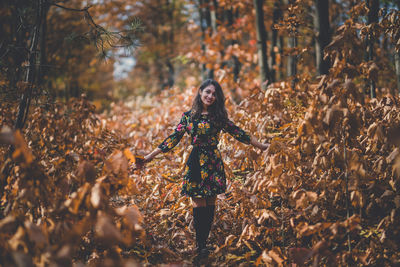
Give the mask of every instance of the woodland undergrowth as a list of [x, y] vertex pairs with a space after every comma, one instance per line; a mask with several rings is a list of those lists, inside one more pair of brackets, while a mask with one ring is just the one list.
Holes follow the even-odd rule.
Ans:
[[[302, 79], [295, 91], [285, 83], [272, 84], [265, 92], [254, 86], [249, 97], [236, 105], [228, 93], [227, 108], [233, 121], [262, 140], [272, 143], [268, 154], [242, 144], [225, 134], [221, 137], [220, 146], [229, 180], [227, 193], [218, 197], [218, 206], [210, 240], [215, 249], [208, 260], [215, 265], [286, 265], [290, 263], [312, 265], [391, 265], [399, 262], [399, 186], [400, 164], [399, 138], [400, 132], [398, 99], [389, 95], [370, 100], [363, 97], [361, 87], [348, 79], [335, 79], [325, 76], [314, 84]], [[1, 178], [2, 188], [0, 231], [1, 262], [6, 266], [30, 263], [37, 265], [122, 265], [174, 263], [190, 264], [194, 249], [194, 236], [190, 200], [180, 195], [180, 187], [182, 168], [188, 155], [189, 137], [185, 137], [173, 151], [159, 156], [142, 170], [135, 170], [135, 154], [143, 154], [153, 149], [170, 133], [184, 111], [188, 110], [196, 89], [173, 88], [156, 96], [141, 97], [111, 105], [109, 110], [100, 114], [94, 112], [94, 106], [84, 98], [66, 104], [51, 104], [33, 107], [23, 135], [6, 127], [12, 120], [12, 116], [2, 116], [1, 149], [2, 174]], [[11, 114], [12, 107], [2, 106], [2, 114]]]
[[[383, 32], [391, 34], [398, 52], [400, 31], [397, 11], [386, 15], [377, 27], [363, 26], [350, 19], [337, 28], [331, 42], [325, 49], [325, 56], [332, 63], [328, 74], [316, 78], [303, 69], [294, 87], [287, 81], [272, 83], [264, 91], [251, 79], [259, 74], [254, 69], [253, 55], [249, 52], [248, 72], [239, 84], [234, 84], [232, 74], [219, 78], [227, 98], [226, 105], [231, 120], [263, 142], [272, 143], [268, 153], [238, 142], [224, 133], [219, 144], [228, 180], [228, 193], [218, 196], [216, 214], [210, 238], [213, 249], [208, 262], [213, 266], [286, 266], [290, 264], [312, 266], [394, 266], [400, 263], [400, 99], [388, 85], [396, 83], [384, 81], [387, 61], [366, 61], [363, 37], [375, 32], [378, 36]], [[190, 199], [179, 195], [184, 164], [188, 158], [190, 141], [188, 135], [170, 152], [159, 156], [141, 170], [135, 169], [136, 156], [150, 152], [172, 132], [183, 112], [189, 110], [197, 89], [173, 87], [157, 95], [140, 96], [111, 104], [105, 112], [96, 112], [94, 105], [83, 96], [65, 103], [36, 99], [32, 102], [28, 119], [22, 132], [12, 130], [17, 112], [15, 103], [0, 101], [0, 266], [114, 266], [191, 265], [195, 245]], [[367, 94], [372, 85], [376, 86], [377, 98], [370, 99]], [[247, 97], [241, 98], [229, 90], [236, 87]]]

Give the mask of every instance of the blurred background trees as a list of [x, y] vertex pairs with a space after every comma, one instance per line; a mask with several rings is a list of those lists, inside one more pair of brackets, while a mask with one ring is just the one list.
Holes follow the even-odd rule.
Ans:
[[[386, 91], [397, 92], [400, 82], [399, 35], [396, 27], [399, 23], [399, 5], [398, 1], [368, 0], [363, 1], [275, 0], [268, 1], [234, 0], [187, 0], [101, 1], [83, 1], [79, 0], [57, 1], [40, 0], [34, 1], [20, 0], [16, 1], [6, 0], [1, 2], [0, 84], [2, 97], [20, 100], [22, 93], [65, 99], [78, 96], [84, 91], [91, 99], [103, 99], [158, 92], [176, 85], [183, 87], [198, 83], [202, 79], [215, 77], [221, 71], [225, 72], [229, 89], [240, 99], [246, 95], [245, 86], [259, 86], [266, 82], [290, 81], [293, 89], [301, 78], [313, 79], [330, 72], [331, 67], [340, 63], [354, 66], [354, 73], [364, 83], [365, 93], [371, 97]], [[339, 38], [342, 28], [346, 25], [354, 29], [354, 34], [339, 45], [357, 43], [362, 51], [354, 51], [358, 58], [333, 60], [325, 48], [332, 51], [332, 44]], [[114, 71], [121, 58], [129, 58], [135, 65], [124, 76]], [[135, 36], [128, 37], [133, 26], [137, 26]], [[372, 79], [368, 73], [379, 71], [376, 79]], [[28, 83], [34, 83], [30, 90], [26, 90]], [[122, 48], [129, 43], [134, 49]]]
[[[10, 102], [19, 101], [19, 105], [15, 128], [22, 128], [27, 116], [31, 99], [43, 96], [50, 101], [59, 98], [67, 100], [71, 97], [78, 97], [82, 92], [93, 98], [105, 98], [109, 96], [113, 87], [113, 63], [116, 57], [112, 55], [113, 49], [124, 48], [131, 48], [138, 45], [136, 37], [133, 33], [140, 27], [136, 20], [125, 21], [126, 6], [110, 1], [105, 1], [95, 7], [84, 1], [53, 1], [43, 0], [31, 1], [22, 0], [18, 1], [1, 1], [1, 21], [0, 32], [2, 39], [0, 46], [0, 75], [1, 97]], [[104, 8], [111, 11], [105, 14]]]

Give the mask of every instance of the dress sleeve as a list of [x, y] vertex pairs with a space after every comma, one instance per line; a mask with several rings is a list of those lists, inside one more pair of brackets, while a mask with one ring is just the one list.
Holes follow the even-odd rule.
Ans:
[[183, 136], [186, 130], [187, 122], [187, 115], [184, 113], [179, 123], [175, 128], [173, 133], [169, 136], [158, 146], [164, 153], [169, 151], [173, 148], [179, 143]]
[[251, 139], [250, 135], [243, 130], [237, 126], [230, 120], [228, 119], [223, 128], [223, 130], [227, 132], [237, 140], [241, 142], [246, 144], [250, 144], [250, 139]]

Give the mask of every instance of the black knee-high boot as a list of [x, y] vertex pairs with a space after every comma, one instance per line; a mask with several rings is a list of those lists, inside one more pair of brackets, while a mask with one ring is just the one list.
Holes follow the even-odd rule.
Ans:
[[205, 243], [209, 236], [209, 235], [212, 225], [214, 217], [215, 211], [215, 205], [210, 205], [206, 206], [206, 216], [205, 216], [207, 219], [205, 226], [205, 231], [204, 235]]
[[194, 208], [193, 209], [193, 214], [194, 226], [196, 233], [196, 238], [197, 248], [198, 252], [199, 252], [206, 247], [206, 242], [205, 235], [207, 223], [207, 217], [208, 219], [207, 212], [207, 207], [196, 207]]

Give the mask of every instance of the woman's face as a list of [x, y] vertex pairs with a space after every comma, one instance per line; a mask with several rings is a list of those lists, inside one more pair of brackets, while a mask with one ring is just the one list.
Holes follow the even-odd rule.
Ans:
[[203, 91], [200, 90], [200, 96], [204, 107], [207, 108], [212, 105], [215, 101], [216, 100], [215, 89], [214, 85], [209, 85], [203, 89]]

